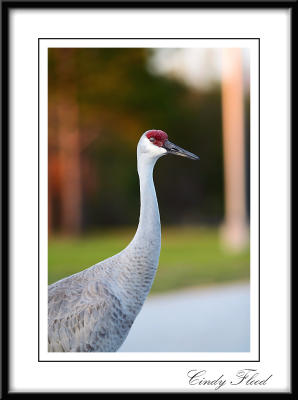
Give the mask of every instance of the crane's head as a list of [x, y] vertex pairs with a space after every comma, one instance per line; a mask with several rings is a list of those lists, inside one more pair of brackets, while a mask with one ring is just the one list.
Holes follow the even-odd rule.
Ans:
[[192, 153], [187, 151], [176, 145], [172, 143], [168, 140], [168, 135], [164, 131], [160, 130], [149, 130], [144, 133], [141, 138], [138, 145], [138, 152], [145, 155], [145, 154], [151, 158], [155, 158], [157, 159], [162, 156], [168, 154], [174, 154], [180, 156], [186, 157], [198, 161], [199, 157]]

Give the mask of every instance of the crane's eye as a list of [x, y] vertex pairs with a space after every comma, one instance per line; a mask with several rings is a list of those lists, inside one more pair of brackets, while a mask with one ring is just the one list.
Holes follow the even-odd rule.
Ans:
[[153, 143], [155, 142], [155, 138], [153, 137], [152, 136], [149, 140]]

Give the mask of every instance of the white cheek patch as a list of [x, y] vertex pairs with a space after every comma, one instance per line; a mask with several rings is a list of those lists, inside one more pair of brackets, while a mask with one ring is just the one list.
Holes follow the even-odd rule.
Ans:
[[162, 147], [160, 147], [151, 142], [150, 141], [146, 136], [145, 140], [145, 144], [146, 152], [151, 154], [155, 156], [159, 156], [163, 155], [168, 151]]
[[150, 142], [150, 140], [146, 137], [145, 133], [141, 138], [139, 142], [137, 147], [138, 157], [142, 156], [151, 159], [157, 159], [166, 154], [167, 152], [165, 148], [157, 146]]

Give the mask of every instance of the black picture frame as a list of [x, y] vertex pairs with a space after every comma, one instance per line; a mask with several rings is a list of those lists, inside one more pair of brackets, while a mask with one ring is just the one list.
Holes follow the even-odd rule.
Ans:
[[[10, 366], [9, 351], [9, 281], [10, 245], [9, 241], [10, 233], [10, 221], [9, 217], [10, 207], [10, 186], [9, 182], [10, 170], [10, 163], [9, 154], [10, 150], [9, 129], [9, 101], [10, 97], [9, 88], [9, 73], [10, 69], [9, 58], [9, 44], [10, 40], [9, 31], [9, 16], [11, 11], [15, 9], [59, 9], [116, 8], [127, 9], [142, 8], [159, 9], [216, 8], [229, 9], [234, 8], [263, 9], [286, 9], [291, 11], [291, 30], [290, 34], [291, 50], [291, 72], [290, 77], [291, 83], [291, 132], [295, 132], [296, 123], [295, 113], [293, 107], [295, 96], [297, 62], [294, 56], [294, 52], [296, 48], [297, 0], [278, 1], [236, 1], [215, 0], [203, 1], [133, 1], [77, 1], [73, 0], [67, 1], [8, 1], [1, 1], [1, 30], [2, 36], [1, 40], [2, 68], [1, 80], [2, 86], [1, 122], [2, 134], [2, 161], [1, 165], [2, 189], [2, 230], [1, 251], [2, 259], [1, 278], [2, 286], [1, 307], [2, 317], [1, 340], [1, 398], [8, 398], [16, 395], [10, 392], [9, 381], [9, 370]], [[64, 391], [63, 395], [74, 395]], [[26, 392], [17, 394], [34, 394]]]

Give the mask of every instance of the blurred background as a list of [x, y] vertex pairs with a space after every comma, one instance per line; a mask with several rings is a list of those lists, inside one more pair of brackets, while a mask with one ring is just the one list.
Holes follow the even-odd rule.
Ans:
[[159, 266], [151, 292], [121, 351], [249, 351], [249, 225], [250, 69], [249, 50], [236, 48], [223, 49], [209, 48], [50, 48], [48, 54], [48, 223], [49, 230], [48, 273], [49, 284], [92, 265], [122, 250], [131, 240], [137, 227], [139, 215], [139, 190], [136, 166], [136, 146], [142, 133], [150, 129], [160, 129], [167, 132], [171, 141], [200, 156], [199, 163], [172, 156], [161, 158], [155, 168], [154, 177], [162, 224], [162, 247]]

